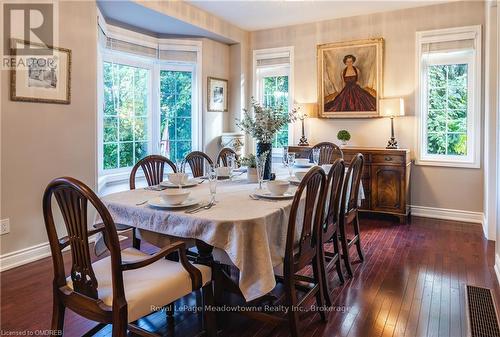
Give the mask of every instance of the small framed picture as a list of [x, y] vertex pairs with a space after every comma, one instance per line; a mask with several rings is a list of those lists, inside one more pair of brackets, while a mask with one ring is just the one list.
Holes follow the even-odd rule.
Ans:
[[[16, 55], [16, 49], [12, 49], [15, 56], [17, 66], [11, 69], [11, 100], [18, 101], [44, 103], [70, 104], [71, 92], [71, 50], [67, 49], [50, 46], [48, 48], [53, 52], [49, 55]], [[19, 44], [32, 45], [37, 45], [26, 41], [16, 40], [16, 48], [19, 48]]]
[[208, 91], [207, 100], [208, 98], [207, 106], [207, 110], [211, 112], [227, 112], [228, 110], [227, 94], [228, 90], [228, 81], [226, 80], [212, 77], [208, 77], [208, 81], [207, 86]]

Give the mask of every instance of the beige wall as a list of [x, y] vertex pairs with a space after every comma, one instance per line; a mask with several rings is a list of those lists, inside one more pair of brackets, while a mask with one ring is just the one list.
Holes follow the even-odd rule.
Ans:
[[[415, 31], [484, 24], [484, 4], [480, 2], [457, 2], [443, 5], [410, 9], [349, 18], [345, 18], [261, 31], [251, 33], [251, 49], [257, 49], [290, 46], [294, 46], [295, 51], [294, 78], [295, 102], [317, 102], [316, 44], [380, 37], [385, 38], [384, 85], [384, 95], [388, 97], [395, 96], [404, 96], [407, 116], [396, 120], [396, 135], [401, 147], [410, 148], [414, 156], [415, 143], [414, 91], [415, 87]], [[413, 205], [483, 212], [483, 169], [471, 169], [413, 166], [411, 182]], [[313, 143], [323, 140], [336, 141], [336, 132], [341, 129], [348, 129], [352, 134], [351, 144], [362, 146], [385, 146], [390, 131], [390, 122], [386, 119], [339, 120], [312, 119], [308, 121], [308, 137]], [[300, 137], [299, 132], [295, 132], [296, 140]]]
[[228, 124], [228, 112], [209, 112], [207, 104], [207, 77], [213, 77], [225, 79], [229, 79], [230, 47], [224, 44], [208, 39], [202, 39], [202, 79], [203, 85], [202, 96], [203, 100], [202, 104], [203, 118], [202, 116], [203, 124], [202, 130], [203, 136], [203, 148], [211, 158], [215, 158], [220, 148], [220, 136], [223, 131], [224, 126]]
[[14, 102], [9, 100], [8, 72], [1, 71], [1, 167], [2, 180], [1, 193], [1, 218], [10, 218], [10, 234], [1, 236], [1, 254], [32, 246], [47, 241], [42, 214], [41, 201], [44, 188], [50, 180], [58, 176], [69, 175], [76, 177], [92, 187], [96, 185], [96, 48], [96, 2], [85, 1], [83, 2], [60, 2], [59, 7], [60, 27], [65, 27], [59, 31], [59, 46], [72, 49], [72, 96], [71, 105], [45, 104]]

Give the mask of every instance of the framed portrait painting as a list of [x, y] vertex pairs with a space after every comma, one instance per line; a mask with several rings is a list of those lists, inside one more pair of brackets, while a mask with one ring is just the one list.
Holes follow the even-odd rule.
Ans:
[[384, 40], [380, 38], [318, 45], [317, 50], [318, 82], [318, 88], [319, 116], [325, 118], [366, 118], [379, 116], [379, 99], [382, 95], [383, 57]]
[[208, 108], [207, 110], [211, 112], [228, 112], [228, 104], [227, 100], [228, 94], [228, 81], [226, 80], [212, 77], [208, 77], [207, 89], [208, 89], [207, 97], [208, 101], [207, 104]]
[[[71, 50], [68, 49], [49, 46], [50, 54], [44, 55], [15, 55], [17, 66], [11, 69], [11, 100], [17, 101], [45, 103], [70, 104], [71, 90], [70, 91], [71, 75]], [[26, 41], [16, 40], [17, 47], [21, 44], [36, 46], [37, 44], [31, 43]], [[16, 49], [13, 49], [13, 54], [15, 54]]]

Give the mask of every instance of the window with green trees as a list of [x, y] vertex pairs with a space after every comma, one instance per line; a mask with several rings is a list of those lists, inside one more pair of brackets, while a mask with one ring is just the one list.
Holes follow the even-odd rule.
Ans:
[[428, 66], [427, 91], [427, 153], [433, 155], [443, 155], [466, 156], [468, 151], [467, 146], [467, 121], [468, 99], [468, 64], [437, 64]]
[[161, 70], [160, 73], [160, 135], [161, 153], [169, 158], [174, 162], [182, 160], [192, 149], [192, 71]]
[[[283, 112], [287, 114], [289, 107], [289, 91], [288, 76], [270, 76], [263, 78], [263, 103], [265, 106], [276, 107], [282, 106], [284, 108]], [[282, 148], [288, 145], [288, 125], [286, 125], [276, 134], [273, 143], [273, 148]]]
[[130, 167], [149, 153], [150, 136], [149, 127], [150, 109], [149, 96], [150, 70], [143, 68], [117, 63], [103, 62], [103, 95], [102, 146], [103, 159], [102, 168], [106, 170]]

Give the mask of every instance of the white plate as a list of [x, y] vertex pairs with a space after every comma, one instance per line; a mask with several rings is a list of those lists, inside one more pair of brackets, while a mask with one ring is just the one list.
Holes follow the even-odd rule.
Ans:
[[199, 203], [199, 200], [193, 198], [189, 198], [184, 201], [183, 203], [175, 205], [173, 205], [165, 203], [161, 197], [157, 197], [148, 201], [148, 204], [153, 207], [158, 208], [172, 209], [181, 208], [187, 207], [195, 205]]
[[177, 185], [172, 183], [168, 181], [163, 181], [159, 184], [162, 186], [169, 188], [177, 188], [181, 187], [183, 188], [197, 186], [200, 181], [199, 179], [195, 178], [191, 179], [190, 179], [183, 185]]
[[295, 163], [294, 166], [298, 168], [309, 168], [314, 166], [316, 164], [312, 163], [304, 164], [299, 164]]
[[289, 191], [282, 195], [273, 195], [268, 191], [256, 191], [255, 190], [254, 195], [261, 198], [272, 199], [280, 200], [293, 199], [294, 197], [294, 193]]

